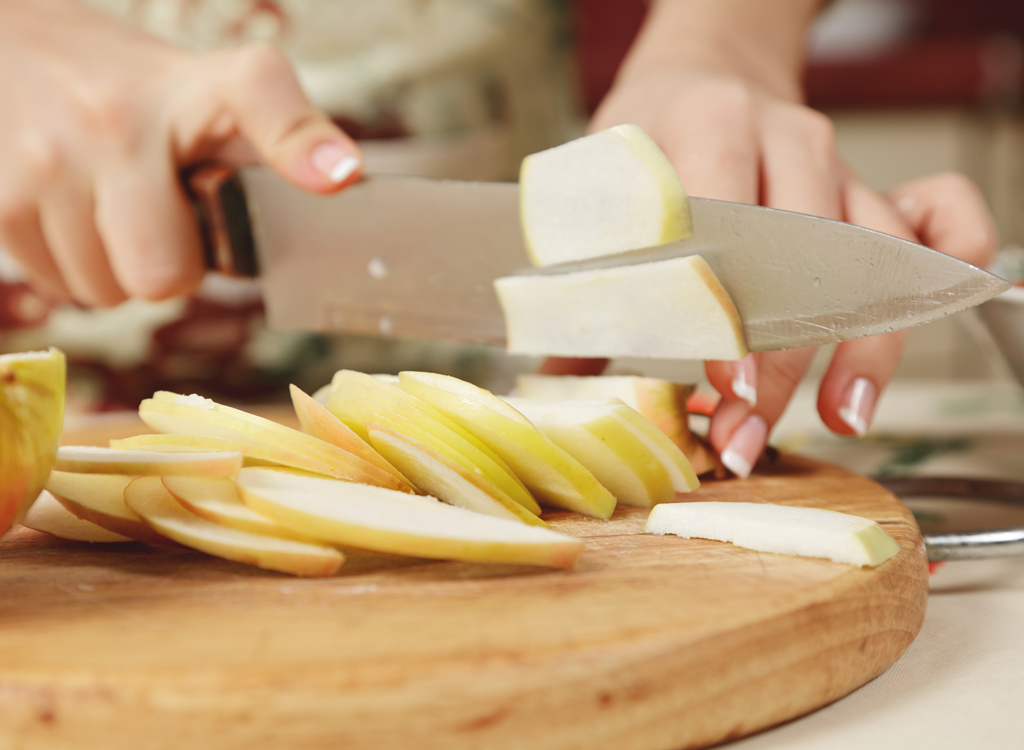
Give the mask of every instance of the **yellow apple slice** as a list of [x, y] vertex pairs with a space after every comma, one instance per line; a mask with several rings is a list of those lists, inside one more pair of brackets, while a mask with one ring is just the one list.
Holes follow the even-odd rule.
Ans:
[[0, 355], [0, 536], [21, 519], [40, 493], [54, 462], [63, 423], [66, 368], [64, 354], [55, 348], [48, 351]]
[[399, 481], [408, 484], [408, 480], [371, 446], [321, 404], [292, 384], [290, 390], [293, 406], [302, 428], [307, 434], [339, 447], [391, 474]]
[[22, 522], [27, 528], [48, 533], [54, 536], [68, 540], [101, 543], [132, 542], [130, 538], [109, 531], [93, 523], [81, 519], [70, 512], [50, 493], [44, 489], [26, 514]]
[[692, 228], [688, 197], [672, 165], [652, 140], [636, 125], [620, 125], [526, 157], [522, 164], [520, 175], [521, 218], [524, 237], [534, 265], [543, 266], [655, 246], [691, 236]]
[[334, 470], [329, 465], [302, 455], [271, 446], [221, 438], [199, 437], [192, 435], [166, 434], [149, 434], [110, 440], [109, 447], [118, 450], [147, 451], [172, 453], [195, 452], [238, 452], [242, 454], [244, 466], [279, 466], [299, 469], [333, 476]]
[[688, 502], [655, 506], [645, 526], [645, 532], [661, 535], [671, 534], [686, 538], [703, 538], [732, 543], [737, 546], [759, 551], [826, 559], [858, 566], [876, 566], [900, 552], [900, 545], [880, 525], [869, 519], [828, 510], [761, 503], [729, 502]]
[[316, 541], [283, 528], [272, 520], [255, 512], [242, 502], [236, 484], [232, 480], [224, 478], [174, 476], [161, 478], [164, 486], [186, 510], [213, 523], [256, 534], [306, 541]]
[[66, 509], [79, 518], [119, 535], [154, 544], [168, 544], [165, 539], [151, 530], [125, 503], [124, 490], [132, 480], [131, 476], [119, 475], [71, 473], [53, 470], [46, 484], [46, 488]]
[[79, 473], [141, 475], [182, 475], [234, 477], [242, 467], [242, 455], [238, 452], [161, 453], [150, 451], [130, 451], [90, 446], [62, 446], [58, 449], [54, 467], [56, 471]]
[[582, 541], [539, 527], [494, 517], [441, 503], [433, 499], [409, 495], [380, 488], [266, 468], [252, 468], [242, 470], [238, 480], [244, 502], [258, 512], [273, 518], [287, 528], [336, 543], [382, 552], [435, 559], [540, 565], [567, 568], [573, 567], [583, 547]]
[[546, 436], [585, 466], [621, 503], [644, 507], [674, 500], [677, 491], [688, 492], [700, 485], [683, 453], [641, 415], [617, 399], [586, 399], [551, 401], [509, 398], [508, 402], [520, 412]]
[[737, 308], [706, 262], [699, 255], [664, 260], [556, 274], [517, 275], [497, 279], [494, 284], [506, 318], [508, 352], [515, 354], [603, 357], [629, 356], [680, 359], [736, 360], [748, 354], [743, 328]]
[[213, 523], [186, 510], [162, 484], [160, 477], [140, 477], [129, 484], [125, 491], [126, 502], [154, 531], [178, 543], [214, 556], [270, 570], [308, 577], [325, 577], [333, 575], [345, 560], [340, 551], [329, 546], [251, 533]]
[[366, 423], [377, 422], [430, 447], [435, 451], [485, 479], [536, 516], [540, 514], [540, 507], [523, 483], [513, 473], [509, 466], [485, 444], [463, 427], [435, 408], [400, 388], [368, 375], [351, 371], [338, 371], [333, 380], [328, 409], [359, 434], [366, 434]]
[[498, 454], [537, 497], [555, 506], [604, 519], [611, 517], [615, 507], [615, 497], [581, 463], [546, 437], [520, 413], [492, 393], [450, 376], [417, 372], [404, 372], [400, 374], [402, 388], [433, 406], [474, 434]]
[[411, 487], [391, 474], [336, 446], [297, 430], [196, 395], [186, 396], [165, 392], [157, 392], [152, 399], [143, 400], [139, 410], [140, 417], [149, 426], [159, 432], [174, 434], [183, 434], [255, 443], [300, 454], [330, 468], [332, 476], [350, 481], [379, 485], [402, 491], [411, 491]]
[[413, 439], [378, 424], [371, 423], [366, 426], [372, 445], [408, 477], [419, 490], [449, 504], [501, 518], [520, 521], [527, 524], [545, 526], [546, 524], [480, 476]]
[[714, 453], [690, 430], [686, 401], [696, 386], [656, 378], [633, 376], [559, 376], [523, 374], [516, 378], [516, 391], [520, 397], [533, 399], [558, 400], [581, 398], [618, 398], [637, 411], [682, 450], [697, 475], [719, 469], [720, 463]]

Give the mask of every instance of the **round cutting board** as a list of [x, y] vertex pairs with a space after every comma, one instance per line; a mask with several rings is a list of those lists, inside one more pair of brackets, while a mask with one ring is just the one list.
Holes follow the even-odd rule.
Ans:
[[65, 542], [24, 528], [13, 531], [0, 545], [0, 748], [180, 748], [220, 750], [262, 748], [531, 748], [680, 750], [736, 738], [813, 710], [845, 695], [884, 671], [906, 649], [922, 625], [927, 595], [927, 564], [921, 536], [910, 513], [895, 497], [870, 480], [835, 467], [789, 456], [744, 480], [708, 482], [692, 499], [767, 502], [830, 508], [876, 519], [902, 544], [902, 553], [875, 569], [748, 551], [724, 543], [642, 535], [647, 510], [621, 508], [608, 523], [569, 514], [548, 515], [553, 528], [586, 538], [586, 549], [575, 571], [429, 561], [353, 551], [337, 577], [302, 580], [220, 560], [184, 549]]

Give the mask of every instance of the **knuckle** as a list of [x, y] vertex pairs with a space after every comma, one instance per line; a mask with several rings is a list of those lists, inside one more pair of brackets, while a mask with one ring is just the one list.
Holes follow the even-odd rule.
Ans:
[[781, 383], [787, 386], [793, 386], [801, 380], [807, 365], [805, 356], [777, 356], [763, 358], [761, 366], [764, 372], [759, 374], [764, 381], [769, 382]]
[[749, 87], [740, 81], [728, 80], [714, 80], [697, 84], [691, 93], [692, 101], [687, 104], [688, 108], [694, 106], [699, 102], [700, 106], [705, 107], [718, 112], [721, 117], [732, 120], [749, 121], [753, 119], [756, 106], [755, 94]]
[[54, 136], [41, 130], [27, 135], [21, 139], [20, 147], [21, 161], [22, 168], [30, 183], [43, 184], [52, 182], [63, 172], [66, 161], [64, 150], [59, 140]]
[[837, 138], [834, 123], [828, 116], [814, 110], [803, 108], [797, 122], [797, 132], [804, 143], [812, 152], [821, 157], [832, 159], [837, 151]]
[[112, 85], [105, 83], [94, 83], [78, 92], [77, 105], [78, 115], [85, 132], [103, 141], [133, 142], [139, 130], [139, 114], [137, 105], [129, 94]]
[[264, 84], [269, 80], [279, 79], [283, 76], [293, 76], [290, 60], [280, 50], [272, 45], [264, 43], [254, 43], [240, 47], [232, 52], [233, 60], [232, 69], [236, 77], [247, 83]]

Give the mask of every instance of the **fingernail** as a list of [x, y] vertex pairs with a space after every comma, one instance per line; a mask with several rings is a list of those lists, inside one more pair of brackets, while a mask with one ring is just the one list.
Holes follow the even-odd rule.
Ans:
[[763, 418], [755, 414], [750, 414], [741, 424], [733, 434], [721, 456], [721, 461], [728, 469], [741, 478], [749, 477], [755, 463], [765, 447], [768, 430], [767, 425]]
[[311, 157], [312, 163], [317, 170], [335, 184], [340, 184], [353, 174], [360, 166], [360, 160], [340, 145], [332, 142], [328, 142], [318, 145], [313, 151]]
[[752, 353], [742, 359], [733, 363], [733, 379], [731, 385], [734, 395], [746, 402], [753, 408], [757, 402], [757, 374], [756, 363]]
[[868, 430], [875, 409], [877, 398], [877, 389], [873, 382], [863, 377], [858, 377], [850, 385], [847, 391], [843, 406], [839, 409], [838, 413], [843, 422], [851, 428], [857, 436], [863, 437]]

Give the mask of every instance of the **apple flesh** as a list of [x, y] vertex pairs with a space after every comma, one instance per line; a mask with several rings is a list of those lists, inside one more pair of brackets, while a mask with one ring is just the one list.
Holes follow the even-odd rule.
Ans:
[[125, 498], [128, 506], [157, 533], [180, 544], [214, 556], [270, 570], [311, 577], [324, 577], [334, 575], [345, 559], [340, 551], [330, 546], [256, 534], [216, 524], [195, 515], [182, 507], [162, 484], [160, 477], [149, 476], [136, 478], [125, 489]]
[[618, 398], [638, 412], [671, 440], [685, 454], [697, 476], [712, 471], [719, 471], [721, 464], [714, 452], [696, 435], [690, 430], [686, 403], [695, 386], [656, 378], [633, 376], [560, 376], [524, 374], [516, 378], [516, 392], [520, 397], [541, 400], [559, 400], [583, 398]]
[[131, 538], [114, 533], [92, 523], [81, 519], [70, 512], [50, 493], [44, 490], [26, 514], [22, 522], [27, 528], [47, 533], [63, 539], [96, 543], [132, 542]]
[[122, 475], [70, 473], [61, 471], [52, 471], [45, 488], [73, 515], [118, 535], [154, 544], [166, 544], [164, 537], [152, 531], [125, 503], [124, 492], [133, 477]]
[[234, 477], [242, 467], [242, 455], [238, 452], [161, 453], [150, 451], [131, 451], [89, 446], [61, 446], [57, 452], [54, 470], [77, 473], [143, 475], [182, 475]]
[[486, 515], [438, 502], [434, 499], [400, 493], [382, 488], [265, 468], [246, 468], [237, 479], [245, 504], [292, 530], [338, 544], [388, 553], [435, 559], [540, 565], [567, 568], [573, 567], [583, 547], [583, 541], [542, 528]]
[[515, 354], [602, 357], [628, 356], [679, 359], [741, 360], [748, 352], [739, 312], [711, 269], [699, 255], [651, 262], [550, 275], [519, 275], [496, 279], [495, 287], [505, 314], [509, 352]]
[[691, 236], [692, 229], [688, 198], [670, 162], [649, 137], [636, 125], [620, 125], [526, 157], [522, 164], [520, 176], [521, 222], [527, 247], [535, 265], [544, 266], [654, 246]]
[[686, 538], [694, 537], [729, 542], [737, 546], [759, 551], [826, 559], [858, 566], [877, 566], [898, 553], [901, 546], [880, 525], [869, 519], [829, 510], [758, 503], [730, 502], [689, 502], [656, 506], [652, 511], [645, 527], [646, 532], [660, 535], [671, 534]]
[[208, 452], [238, 452], [242, 454], [244, 466], [276, 466], [294, 468], [332, 476], [333, 469], [329, 465], [301, 455], [275, 447], [221, 438], [199, 437], [192, 435], [170, 434], [144, 434], [121, 439], [112, 439], [109, 443], [110, 448], [118, 450], [147, 451], [167, 453]]
[[399, 380], [403, 389], [432, 405], [480, 439], [506, 462], [534, 495], [554, 506], [604, 519], [609, 518], [615, 509], [615, 497], [581, 463], [546, 437], [525, 417], [501, 399], [487, 391], [453, 377], [429, 373], [402, 372]]

